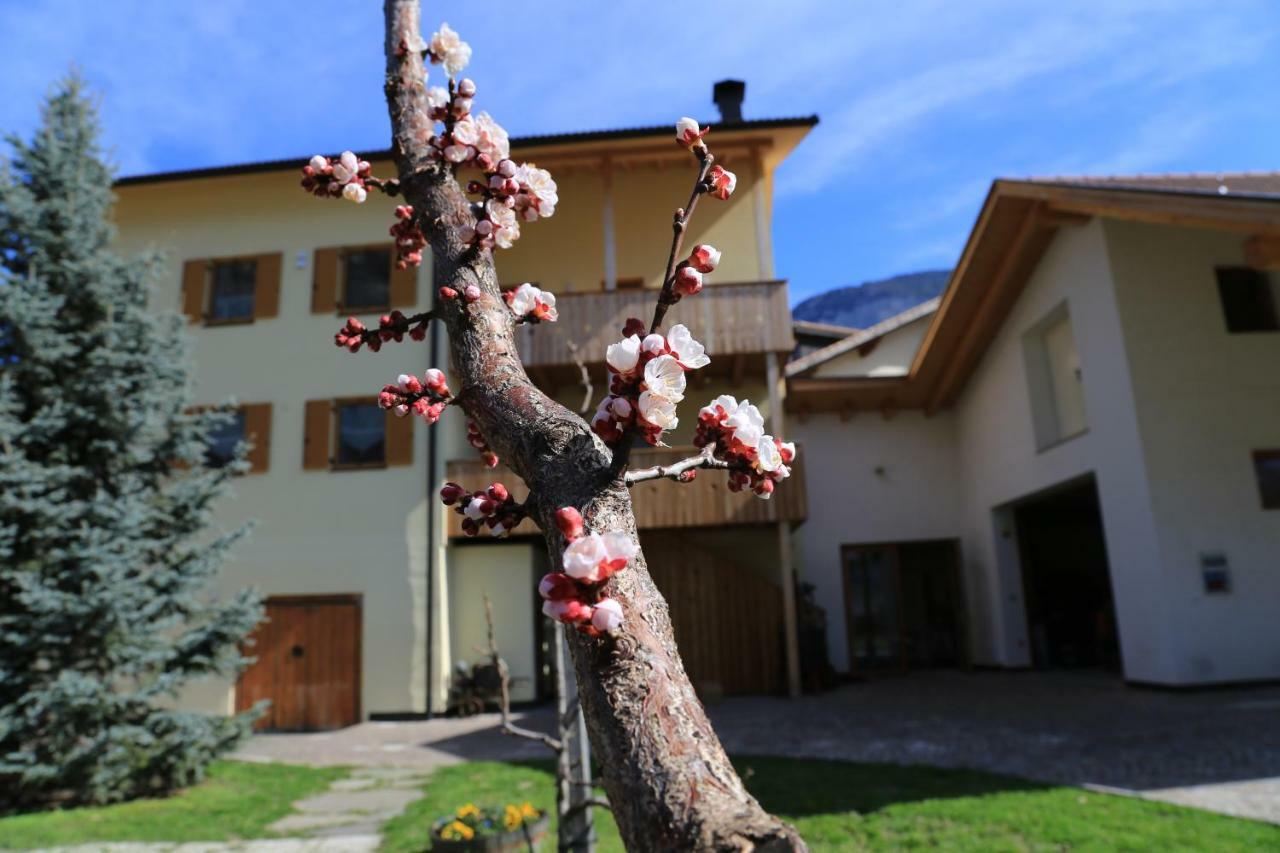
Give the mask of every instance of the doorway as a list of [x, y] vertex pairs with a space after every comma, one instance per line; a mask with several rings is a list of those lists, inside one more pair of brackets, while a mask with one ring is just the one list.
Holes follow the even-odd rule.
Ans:
[[967, 663], [963, 641], [963, 598], [959, 572], [958, 544], [954, 539], [845, 546], [842, 551], [845, 609], [850, 665], [852, 673], [904, 672], [910, 669], [959, 666]]
[[269, 597], [265, 604], [265, 619], [258, 625], [246, 653], [257, 659], [241, 674], [235, 693], [236, 712], [246, 711], [262, 699], [270, 701], [266, 713], [255, 722], [255, 730], [280, 731], [323, 731], [356, 724], [360, 720], [361, 600], [359, 595]]
[[1015, 505], [1014, 512], [1033, 665], [1040, 669], [1085, 668], [1120, 669], [1119, 644], [1101, 510], [1093, 476]]

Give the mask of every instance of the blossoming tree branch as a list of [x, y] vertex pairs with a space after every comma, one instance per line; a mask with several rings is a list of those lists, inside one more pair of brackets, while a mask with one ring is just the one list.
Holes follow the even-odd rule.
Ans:
[[[393, 131], [394, 177], [379, 177], [351, 151], [334, 158], [316, 155], [304, 168], [303, 187], [318, 196], [363, 203], [372, 190], [403, 198], [391, 227], [400, 269], [419, 265], [429, 244], [437, 299], [433, 310], [409, 317], [394, 311], [371, 326], [351, 317], [335, 337], [336, 344], [353, 352], [403, 340], [422, 341], [431, 322], [443, 323], [450, 341], [452, 383], [437, 366], [420, 377], [402, 374], [378, 394], [381, 407], [434, 424], [454, 406], [467, 417], [468, 440], [491, 468], [501, 459], [528, 485], [528, 498], [519, 504], [501, 482], [475, 493], [449, 482], [440, 499], [461, 515], [466, 534], [504, 536], [528, 517], [544, 532], [554, 571], [538, 584], [546, 615], [573, 627], [571, 649], [591, 739], [620, 832], [630, 850], [804, 850], [804, 843], [790, 826], [765, 812], [743, 786], [711, 727], [680, 661], [665, 602], [647, 572], [627, 487], [654, 478], [688, 483], [704, 468], [724, 472], [730, 489], [767, 498], [788, 475], [795, 447], [764, 432], [764, 420], [756, 406], [725, 395], [711, 401], [697, 413], [696, 455], [673, 464], [640, 470], [629, 468], [629, 450], [635, 438], [661, 447], [664, 434], [676, 428], [688, 372], [705, 367], [711, 359], [681, 323], [664, 328], [666, 314], [683, 299], [697, 296], [721, 255], [709, 244], [683, 252], [684, 235], [701, 197], [726, 201], [735, 189], [736, 177], [717, 162], [705, 139], [708, 131], [687, 117], [676, 123], [675, 141], [690, 152], [695, 174], [689, 198], [675, 213], [663, 281], [651, 320], [628, 319], [604, 357], [611, 375], [608, 391], [589, 423], [534, 387], [518, 358], [514, 327], [557, 321], [556, 296], [528, 283], [503, 294], [494, 269], [493, 254], [520, 239], [522, 226], [553, 215], [558, 201], [556, 183], [546, 169], [512, 160], [507, 132], [486, 112], [474, 112], [475, 82], [462, 76], [472, 50], [445, 24], [427, 40], [422, 39], [417, 0], [386, 0], [386, 91]], [[427, 85], [431, 64], [443, 66], [444, 86]]]

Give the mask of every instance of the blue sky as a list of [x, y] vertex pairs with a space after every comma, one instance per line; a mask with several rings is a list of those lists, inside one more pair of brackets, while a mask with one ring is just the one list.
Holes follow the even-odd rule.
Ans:
[[[712, 120], [711, 83], [727, 76], [749, 81], [744, 112], [750, 118], [819, 114], [822, 122], [779, 172], [774, 226], [778, 274], [792, 281], [793, 300], [845, 284], [954, 263], [991, 180], [995, 176], [1280, 169], [1280, 3], [1275, 0], [999, 0], [898, 0], [894, 2], [647, 2], [428, 3], [423, 22], [449, 21], [476, 49], [469, 73], [480, 87], [478, 102], [516, 135], [665, 123], [685, 114]], [[381, 89], [381, 2], [221, 0], [203, 3], [0, 0], [0, 30], [7, 46], [0, 67], [0, 128], [27, 132], [49, 82], [75, 62], [101, 95], [108, 143], [123, 175], [387, 145], [388, 125]]]

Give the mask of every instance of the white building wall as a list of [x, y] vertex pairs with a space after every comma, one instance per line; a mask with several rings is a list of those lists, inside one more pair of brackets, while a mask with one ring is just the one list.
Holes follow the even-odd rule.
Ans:
[[797, 534], [802, 579], [815, 585], [815, 601], [826, 610], [828, 651], [834, 668], [847, 673], [849, 666], [840, 546], [849, 544], [951, 538], [959, 536], [959, 472], [955, 452], [953, 414], [944, 412], [930, 419], [915, 411], [903, 411], [888, 419], [873, 413], [860, 413], [845, 421], [835, 414], [789, 418], [789, 431], [803, 446], [808, 491], [809, 517]]
[[[1167, 683], [1176, 674], [1176, 647], [1171, 644], [1170, 610], [1163, 594], [1159, 538], [1151, 506], [1127, 360], [1101, 222], [1096, 220], [1083, 227], [1061, 229], [968, 382], [956, 406], [957, 443], [960, 472], [965, 583], [969, 601], [972, 651], [975, 662], [1007, 666], [1029, 665], [1030, 655], [1015, 536], [1007, 504], [1093, 472], [1097, 478], [1126, 678]], [[1082, 370], [1088, 431], [1037, 452], [1022, 336], [1064, 301], [1070, 314]]]
[[[304, 407], [306, 400], [371, 395], [400, 372], [425, 370], [425, 347], [391, 344], [379, 354], [342, 352], [332, 342], [341, 319], [334, 314], [311, 314], [313, 251], [316, 247], [384, 242], [392, 202], [374, 195], [365, 206], [315, 200], [297, 188], [295, 174], [268, 174], [182, 184], [130, 187], [116, 210], [123, 250], [162, 249], [166, 254], [153, 304], [166, 309], [180, 309], [181, 264], [185, 259], [283, 251], [279, 315], [249, 324], [214, 327], [191, 325], [197, 403], [217, 403], [233, 397], [240, 403], [272, 403], [270, 464], [268, 471], [235, 479], [233, 498], [218, 503], [218, 523], [229, 528], [253, 519], [259, 522], [249, 539], [236, 546], [216, 583], [221, 594], [250, 585], [269, 595], [360, 593], [363, 597], [362, 709], [363, 713], [425, 711], [426, 599], [426, 427], [415, 426], [414, 465], [374, 470], [303, 471]], [[225, 711], [230, 704], [231, 683], [197, 685], [183, 702], [212, 711]], [[430, 270], [424, 267], [419, 276], [419, 305], [429, 304]]]
[[[1213, 269], [1215, 265], [1242, 265], [1241, 234], [1108, 221], [1106, 235], [1135, 392], [1144, 460], [1151, 480], [1151, 498], [1163, 559], [1162, 584], [1176, 660], [1170, 682], [1189, 683], [1278, 678], [1280, 667], [1280, 511], [1262, 509], [1251, 462], [1251, 450], [1280, 447], [1280, 332], [1227, 334]], [[1221, 595], [1204, 592], [1199, 555], [1218, 552], [1228, 558], [1230, 591]]]
[[811, 375], [816, 378], [881, 377], [905, 376], [909, 373], [912, 362], [934, 315], [928, 314], [891, 332], [876, 340], [873, 347], [865, 356], [858, 353], [856, 348], [819, 365], [813, 371]]

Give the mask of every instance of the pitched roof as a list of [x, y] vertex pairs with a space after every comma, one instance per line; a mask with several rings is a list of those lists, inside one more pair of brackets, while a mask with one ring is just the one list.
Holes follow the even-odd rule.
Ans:
[[837, 339], [845, 337], [861, 330], [855, 327], [792, 318], [793, 330], [798, 334], [829, 337]]
[[953, 405], [1059, 228], [1083, 224], [1095, 217], [1238, 232], [1248, 248], [1252, 235], [1280, 233], [1280, 172], [1211, 175], [1162, 175], [1107, 178], [995, 179], [907, 375], [894, 378], [819, 378], [800, 375], [789, 366], [787, 408], [803, 410], [836, 410], [918, 408], [931, 412]]
[[[301, 169], [311, 155], [290, 158], [251, 162], [213, 167], [179, 170], [125, 176], [115, 180], [115, 187], [142, 184]], [[672, 125], [662, 125], [616, 129], [511, 137], [510, 143], [513, 150], [525, 150], [553, 146], [672, 136]], [[728, 124], [713, 125], [713, 130], [723, 133], [790, 128], [809, 128], [819, 123], [816, 115], [797, 117], [751, 120]], [[391, 159], [390, 149], [356, 152], [361, 159], [372, 161]]]
[[900, 328], [935, 312], [939, 306], [940, 298], [934, 297], [865, 329], [857, 331], [829, 345], [809, 353], [787, 364], [785, 368], [786, 377], [799, 376], [826, 362], [857, 348], [875, 341]]

